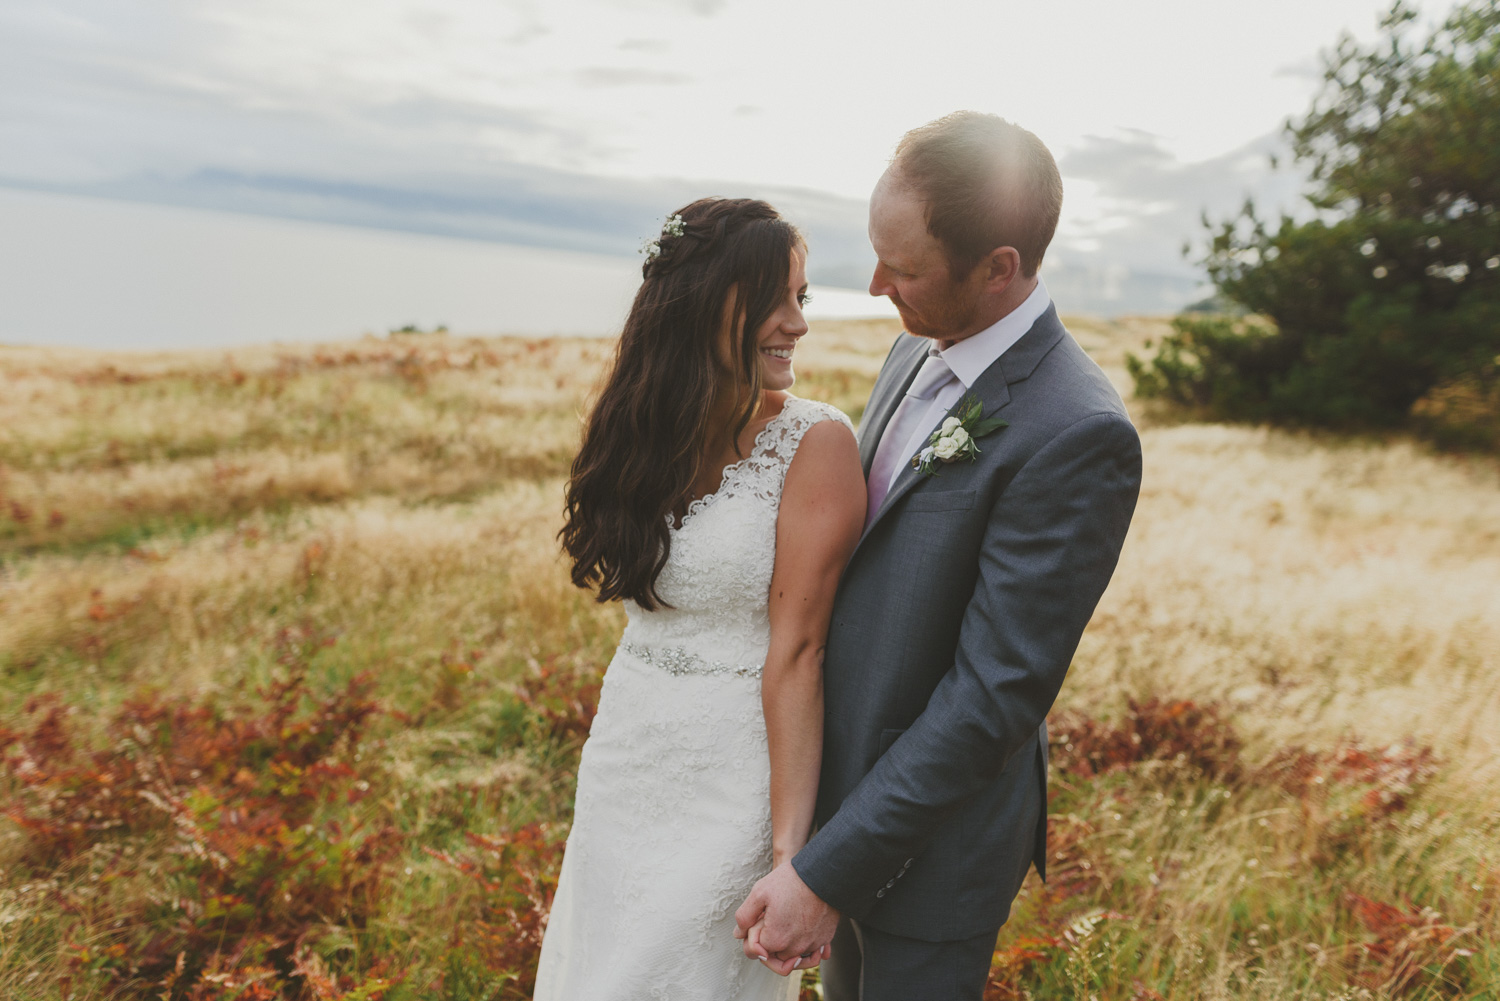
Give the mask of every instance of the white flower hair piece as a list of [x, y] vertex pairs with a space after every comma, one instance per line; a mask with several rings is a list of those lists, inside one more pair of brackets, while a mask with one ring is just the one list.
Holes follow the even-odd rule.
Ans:
[[642, 252], [646, 254], [647, 262], [654, 260], [661, 253], [661, 239], [668, 236], [679, 237], [684, 234], [684, 223], [681, 214], [674, 213], [666, 218], [660, 236], [656, 239], [645, 242], [642, 247]]

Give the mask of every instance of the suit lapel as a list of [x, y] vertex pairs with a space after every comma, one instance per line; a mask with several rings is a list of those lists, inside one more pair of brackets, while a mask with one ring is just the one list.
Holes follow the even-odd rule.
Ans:
[[[959, 404], [969, 395], [977, 396], [982, 402], [984, 416], [991, 416], [1009, 403], [1010, 397], [1003, 371], [996, 365], [992, 364], [971, 388], [965, 391], [948, 411], [939, 417], [927, 430], [928, 435], [940, 426], [947, 417], [955, 415]], [[928, 476], [920, 473], [911, 465], [910, 456], [906, 456], [895, 479], [886, 495], [876, 516], [869, 524], [866, 530], [866, 536], [894, 505]]]
[[884, 377], [889, 372], [893, 377], [889, 380], [878, 379], [860, 423], [858, 438], [863, 471], [868, 478], [881, 437], [925, 359], [928, 341], [905, 334], [893, 351], [891, 359], [880, 374]]
[[[984, 417], [989, 417], [1008, 406], [1011, 400], [1010, 385], [1028, 378], [1041, 360], [1066, 333], [1056, 315], [1055, 306], [1050, 306], [1023, 337], [986, 369], [969, 389], [958, 398], [960, 403], [968, 394], [976, 396], [982, 401]], [[861, 538], [861, 544], [892, 508], [908, 493], [929, 477], [919, 474], [911, 465], [908, 456], [874, 518], [870, 520]], [[929, 434], [957, 410], [958, 401], [927, 430]], [[916, 365], [906, 377], [901, 389], [902, 396], [913, 379], [922, 357], [919, 352]], [[896, 408], [893, 403], [880, 426], [881, 432]], [[1004, 428], [996, 433], [1004, 435]]]

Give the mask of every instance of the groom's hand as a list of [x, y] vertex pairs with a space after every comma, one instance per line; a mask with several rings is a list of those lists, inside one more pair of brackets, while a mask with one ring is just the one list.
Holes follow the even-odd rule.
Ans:
[[831, 945], [826, 945], [820, 950], [807, 955], [798, 955], [786, 960], [780, 960], [769, 957], [759, 943], [759, 937], [763, 926], [758, 923], [745, 934], [736, 928], [736, 937], [747, 939], [746, 954], [762, 957], [761, 962], [774, 973], [784, 977], [799, 969], [812, 969], [831, 957], [832, 953]]
[[[744, 951], [747, 957], [766, 960], [776, 972], [790, 971], [803, 955], [809, 956], [802, 963], [803, 968], [817, 965], [817, 960], [823, 958], [823, 950], [833, 939], [841, 915], [809, 889], [789, 862], [784, 862], [759, 881], [736, 913], [737, 937], [745, 938]], [[759, 924], [756, 935], [750, 933]]]

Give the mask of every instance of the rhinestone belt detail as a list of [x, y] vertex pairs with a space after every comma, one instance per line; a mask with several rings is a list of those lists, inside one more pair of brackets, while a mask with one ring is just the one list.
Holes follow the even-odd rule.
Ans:
[[621, 649], [648, 664], [674, 676], [695, 675], [757, 677], [761, 674], [761, 667], [737, 665], [707, 660], [679, 647], [647, 647], [627, 642], [621, 644]]

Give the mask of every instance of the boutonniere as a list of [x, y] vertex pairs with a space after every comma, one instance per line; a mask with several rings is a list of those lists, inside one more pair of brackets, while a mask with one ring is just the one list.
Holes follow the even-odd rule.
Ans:
[[994, 417], [986, 418], [982, 417], [982, 401], [977, 397], [967, 393], [958, 403], [954, 416], [949, 416], [940, 427], [930, 436], [928, 445], [912, 457], [911, 463], [920, 475], [935, 475], [939, 470], [939, 465], [965, 460], [974, 462], [980, 450], [975, 441], [1009, 425], [1007, 421]]

